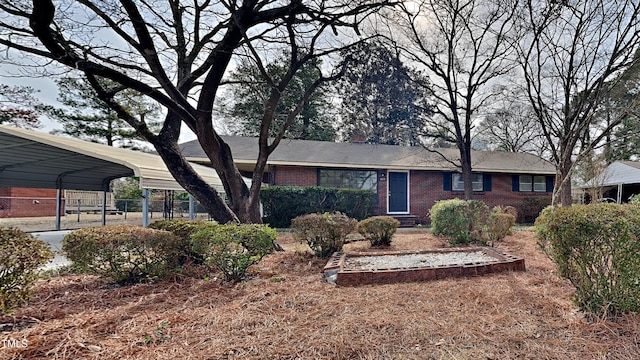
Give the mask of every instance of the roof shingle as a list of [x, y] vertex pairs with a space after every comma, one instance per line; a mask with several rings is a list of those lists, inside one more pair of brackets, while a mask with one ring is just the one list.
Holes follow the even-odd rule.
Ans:
[[[272, 165], [286, 165], [324, 167], [378, 169], [456, 171], [456, 166], [452, 163], [459, 163], [459, 153], [457, 149], [438, 149], [440, 153], [446, 157], [447, 161], [439, 154], [420, 147], [416, 147], [355, 143], [342, 143], [302, 140], [283, 139], [274, 152], [270, 155], [268, 163]], [[555, 169], [552, 164], [532, 154], [503, 152], [472, 151], [472, 167], [474, 171], [483, 172], [537, 174], [555, 174]], [[257, 138], [234, 136], [221, 136], [231, 148], [236, 164], [254, 164], [258, 153]], [[191, 161], [208, 164], [208, 160], [198, 141], [194, 140], [180, 145], [184, 155]]]

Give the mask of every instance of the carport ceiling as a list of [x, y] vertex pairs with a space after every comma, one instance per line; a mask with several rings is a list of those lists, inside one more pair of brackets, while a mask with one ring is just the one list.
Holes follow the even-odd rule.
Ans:
[[[180, 190], [181, 188], [175, 181], [158, 155], [111, 147], [104, 145], [32, 131], [0, 125], [0, 187], [22, 187], [106, 191], [110, 180], [133, 175], [140, 177], [142, 188]], [[198, 165], [193, 165], [200, 176], [215, 187], [221, 188], [221, 182], [213, 169]]]

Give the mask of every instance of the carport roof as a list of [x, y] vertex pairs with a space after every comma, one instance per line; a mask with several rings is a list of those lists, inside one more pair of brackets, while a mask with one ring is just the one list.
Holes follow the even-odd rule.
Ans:
[[603, 172], [594, 178], [577, 187], [582, 189], [597, 187], [614, 186], [621, 185], [640, 184], [640, 162], [630, 161], [615, 161], [609, 165]]
[[[141, 188], [173, 190], [181, 190], [182, 188], [171, 175], [161, 158], [157, 155], [125, 149], [39, 132], [0, 125], [0, 187], [60, 188], [65, 189], [102, 191], [108, 189], [109, 180], [127, 176], [136, 176], [140, 178]], [[217, 188], [222, 189], [221, 181], [213, 169], [202, 165], [192, 164], [194, 168], [206, 182]]]

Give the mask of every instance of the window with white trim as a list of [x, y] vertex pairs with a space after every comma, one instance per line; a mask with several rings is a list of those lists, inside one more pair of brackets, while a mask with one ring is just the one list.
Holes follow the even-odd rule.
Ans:
[[524, 192], [531, 192], [529, 191], [538, 192], [546, 192], [546, 176], [519, 175], [519, 191]]
[[319, 171], [319, 186], [342, 188], [350, 188], [355, 189], [377, 191], [377, 171], [363, 170], [322, 169], [321, 169]]
[[[462, 174], [458, 173], [452, 173], [452, 191], [464, 191], [464, 182], [462, 178]], [[473, 173], [472, 176], [473, 191], [483, 191], [484, 187], [484, 183], [483, 182], [484, 178], [482, 173]]]

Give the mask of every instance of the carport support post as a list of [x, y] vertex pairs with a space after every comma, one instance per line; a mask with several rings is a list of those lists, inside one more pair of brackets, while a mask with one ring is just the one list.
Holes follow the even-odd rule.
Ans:
[[190, 220], [194, 220], [195, 218], [195, 203], [194, 198], [190, 193], [189, 195], [189, 218]]
[[149, 212], [149, 190], [145, 188], [142, 191], [143, 202], [142, 207], [143, 227], [147, 227], [149, 224], [148, 214]]
[[617, 198], [616, 200], [617, 204], [621, 204], [622, 202], [622, 198], [623, 184], [621, 183], [622, 184], [618, 184], [617, 191]]
[[55, 225], [55, 229], [56, 231], [60, 231], [61, 227], [61, 217], [60, 215], [62, 207], [61, 205], [62, 199], [62, 191], [59, 187], [56, 190], [56, 210]]
[[102, 226], [105, 226], [106, 224], [106, 207], [107, 193], [106, 191], [102, 191], [102, 201], [101, 216], [101, 220]]

